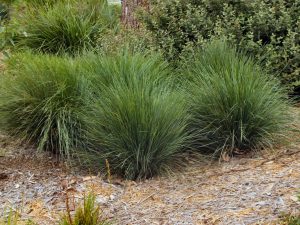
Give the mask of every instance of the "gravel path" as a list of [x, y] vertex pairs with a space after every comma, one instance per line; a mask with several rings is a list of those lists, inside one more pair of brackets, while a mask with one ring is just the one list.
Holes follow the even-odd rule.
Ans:
[[288, 149], [281, 149], [277, 155], [266, 153], [254, 157], [234, 158], [227, 162], [207, 164], [201, 163], [190, 165], [186, 171], [167, 177], [157, 178], [141, 182], [124, 181], [114, 178], [110, 184], [99, 176], [90, 176], [85, 174], [71, 173], [63, 166], [58, 164], [51, 157], [36, 155], [32, 149], [16, 148], [19, 144], [8, 141], [6, 137], [0, 137], [0, 215], [10, 208], [17, 209], [24, 219], [31, 218], [39, 224], [54, 224], [65, 209], [65, 189], [74, 201], [81, 201], [84, 194], [92, 190], [97, 194], [97, 201], [101, 206], [105, 215], [121, 225], [128, 224], [150, 225], [155, 224], [226, 224], [230, 225], [245, 224], [277, 224], [278, 217], [282, 211], [289, 212], [299, 212], [300, 206], [295, 197], [300, 187], [300, 150], [295, 146]]

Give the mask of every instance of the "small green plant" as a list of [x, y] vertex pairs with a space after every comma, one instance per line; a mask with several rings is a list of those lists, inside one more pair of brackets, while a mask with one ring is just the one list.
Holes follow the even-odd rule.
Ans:
[[281, 225], [300, 225], [300, 216], [286, 215], [281, 223]]
[[[287, 214], [283, 214], [282, 216], [280, 225], [300, 225], [300, 214], [296, 215]], [[300, 205], [300, 193], [298, 196], [298, 201]], [[300, 210], [300, 207], [299, 208]]]
[[11, 210], [9, 213], [8, 217], [6, 221], [7, 222], [3, 224], [7, 225], [17, 225], [20, 218], [20, 216], [18, 212]]
[[195, 143], [199, 149], [207, 149], [211, 152], [219, 153], [225, 151], [231, 154], [237, 149], [247, 151], [267, 146], [272, 146], [273, 143], [281, 139], [288, 128], [290, 122], [290, 118], [288, 114], [289, 105], [287, 101], [287, 96], [276, 80], [267, 75], [253, 59], [238, 52], [223, 41], [214, 41], [200, 50], [194, 55], [194, 59], [189, 61], [183, 74], [183, 78], [188, 80], [186, 88], [187, 96], [187, 100], [190, 104], [190, 110], [193, 115], [191, 130], [197, 136]]
[[100, 159], [104, 162], [107, 158], [112, 171], [130, 179], [148, 178], [156, 175], [166, 170], [171, 166], [179, 165], [182, 161], [181, 157], [188, 138], [188, 134], [186, 130], [188, 121], [188, 114], [181, 94], [172, 90], [170, 82], [167, 78], [170, 73], [166, 64], [161, 58], [156, 55], [130, 54], [123, 54], [113, 57], [101, 57], [96, 64], [98, 79], [93, 83], [97, 84], [97, 89], [101, 91], [98, 98], [95, 102], [94, 109], [88, 119], [90, 122], [88, 133], [89, 140], [93, 140], [93, 148], [101, 153]]
[[76, 112], [82, 107], [86, 109], [89, 99], [89, 83], [85, 76], [81, 73], [76, 61], [69, 58], [62, 58], [53, 56], [41, 55], [34, 55], [27, 53], [14, 56], [7, 64], [7, 71], [5, 75], [1, 76], [1, 85], [0, 108], [1, 128], [10, 134], [18, 137], [36, 145], [41, 150], [48, 150], [69, 158], [72, 154], [70, 149], [78, 147], [82, 144], [81, 128], [82, 122], [80, 115]]
[[22, 220], [21, 216], [19, 212], [11, 209], [8, 214], [7, 218], [3, 219], [0, 218], [0, 224], [3, 225], [19, 225], [20, 223], [26, 225], [37, 225], [37, 224], [30, 220], [22, 221]]
[[[64, 216], [59, 224], [62, 225], [107, 225], [111, 224], [106, 218], [105, 220], [101, 214], [100, 206], [96, 206], [96, 196], [91, 193], [84, 197], [84, 199], [83, 206], [80, 207], [76, 209], [75, 214], [73, 217], [69, 211]], [[69, 210], [69, 208], [67, 204], [67, 210]]]

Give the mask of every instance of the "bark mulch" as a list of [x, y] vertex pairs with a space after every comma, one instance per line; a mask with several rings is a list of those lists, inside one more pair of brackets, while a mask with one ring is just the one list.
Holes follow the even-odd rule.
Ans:
[[268, 151], [250, 157], [242, 156], [228, 160], [227, 162], [193, 163], [184, 172], [140, 182], [126, 181], [116, 178], [108, 182], [102, 175], [94, 176], [87, 173], [75, 173], [70, 171], [51, 157], [44, 154], [38, 154], [32, 149], [28, 149], [2, 135], [0, 141], [0, 216], [11, 210], [17, 210], [23, 219], [31, 219], [39, 224], [56, 224], [58, 220], [66, 209], [65, 199], [67, 192], [70, 202], [70, 210], [74, 209], [73, 202], [80, 202], [85, 194], [92, 190], [97, 196], [97, 201], [100, 205], [105, 216], [109, 217], [116, 224], [138, 224], [142, 225], [153, 224], [226, 224], [230, 225], [241, 224], [278, 224], [278, 218], [282, 212], [299, 213], [300, 206], [295, 197], [300, 188], [300, 148], [293, 144], [288, 148], [284, 148], [272, 153]]

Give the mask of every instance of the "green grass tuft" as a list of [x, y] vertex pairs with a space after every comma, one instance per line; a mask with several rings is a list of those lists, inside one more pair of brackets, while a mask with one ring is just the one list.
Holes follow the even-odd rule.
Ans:
[[84, 197], [84, 201], [83, 206], [76, 209], [75, 214], [72, 218], [70, 212], [67, 212], [65, 216], [64, 216], [59, 224], [62, 225], [107, 225], [111, 224], [106, 218], [105, 220], [101, 214], [101, 212], [99, 206], [96, 206], [96, 197], [94, 194], [90, 193], [89, 195]]
[[21, 214], [17, 211], [10, 209], [10, 210], [7, 214], [7, 218], [0, 218], [0, 224], [3, 225], [17, 225], [21, 224], [28, 225], [39, 225], [30, 220], [24, 220], [21, 218]]
[[78, 66], [76, 61], [69, 58], [62, 58], [44, 55], [34, 55], [26, 53], [20, 54], [10, 59], [6, 74], [1, 76], [0, 107], [1, 128], [11, 134], [37, 145], [38, 149], [45, 150], [49, 150], [62, 156], [71, 157], [71, 149], [83, 145], [81, 132], [82, 120], [78, 112], [81, 108], [88, 107], [89, 95], [89, 81], [80, 71], [80, 66]]
[[167, 169], [168, 167], [180, 162], [184, 147], [188, 138], [186, 128], [189, 117], [181, 94], [172, 90], [170, 82], [167, 78], [169, 72], [166, 64], [161, 59], [155, 55], [146, 56], [139, 54], [135, 55], [127, 54], [121, 54], [118, 56], [98, 59], [98, 74], [98, 80], [94, 82], [101, 91], [95, 105], [93, 112], [88, 119], [90, 123], [88, 133], [89, 139], [94, 141], [94, 149], [99, 150], [102, 155], [101, 157], [103, 162], [107, 159], [113, 172], [119, 173], [129, 179], [148, 178], [156, 175]]
[[13, 20], [16, 23], [22, 28], [22, 33], [19, 34], [16, 43], [17, 46], [23, 48], [28, 48], [45, 53], [56, 54], [63, 54], [67, 53], [71, 55], [75, 55], [94, 48], [102, 44], [97, 41], [108, 29], [117, 29], [119, 21], [119, 11], [114, 7], [109, 5], [106, 0], [92, 0], [84, 1], [72, 0], [46, 1], [48, 4], [43, 4], [44, 0], [30, 0], [28, 6], [22, 11], [23, 16], [15, 15], [17, 19]]
[[194, 141], [198, 148], [207, 149], [211, 152], [219, 153], [224, 150], [232, 153], [235, 149], [244, 150], [255, 149], [266, 146], [270, 146], [284, 134], [288, 127], [289, 119], [290, 119], [288, 114], [289, 106], [285, 92], [279, 85], [277, 81], [266, 75], [263, 69], [250, 58], [232, 48], [222, 41], [215, 41], [205, 47], [202, 51], [200, 50], [195, 54], [194, 59], [190, 61], [184, 75], [188, 80], [187, 91], [188, 95], [187, 99], [191, 107], [190, 109], [193, 116], [191, 130], [197, 137]]

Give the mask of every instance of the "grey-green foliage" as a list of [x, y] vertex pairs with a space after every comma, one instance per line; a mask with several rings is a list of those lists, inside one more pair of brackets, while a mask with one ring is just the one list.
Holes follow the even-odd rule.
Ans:
[[236, 149], [248, 151], [258, 149], [262, 147], [269, 146], [282, 139], [291, 121], [289, 114], [289, 105], [285, 91], [280, 87], [279, 82], [267, 75], [254, 60], [238, 52], [223, 41], [215, 41], [196, 51], [193, 60], [190, 60], [183, 73], [183, 78], [188, 80], [186, 87], [187, 97], [193, 117], [190, 129], [197, 137], [194, 141], [195, 146], [200, 150], [208, 150], [209, 152], [218, 154], [222, 151], [227, 151], [231, 153]]
[[61, 58], [53, 56], [41, 55], [34, 55], [26, 53], [13, 56], [7, 66], [7, 70], [5, 74], [1, 76], [0, 101], [0, 107], [1, 129], [15, 136], [30, 142], [42, 150], [48, 150], [69, 158], [73, 154], [72, 150], [84, 146], [83, 137], [81, 132], [82, 120], [78, 112], [82, 108], [87, 109], [90, 96], [89, 87], [89, 81], [80, 70], [81, 67], [79, 63], [67, 57]]
[[151, 11], [143, 17], [147, 29], [151, 31], [156, 41], [156, 45], [163, 50], [166, 58], [172, 61], [184, 57], [192, 51], [195, 44], [202, 46], [210, 40], [222, 36], [239, 48], [253, 55], [256, 59], [260, 60], [264, 59], [264, 65], [272, 75], [276, 75], [281, 79], [282, 83], [287, 84], [290, 88], [299, 87], [300, 75], [300, 4], [299, 0], [276, 0], [272, 1], [266, 0], [240, 0], [236, 1], [228, 0], [176, 0], [162, 1], [158, 0], [152, 7]]
[[98, 99], [94, 105], [94, 109], [88, 117], [89, 127], [87, 135], [92, 142], [93, 148], [100, 151], [103, 154], [100, 159], [109, 161], [110, 167], [113, 171], [129, 179], [148, 178], [158, 174], [166, 170], [171, 166], [182, 163], [181, 158], [188, 138], [187, 125], [189, 116], [186, 105], [181, 94], [175, 91], [171, 87], [171, 83], [168, 79], [170, 73], [166, 64], [161, 58], [156, 55], [152, 55], [146, 56], [142, 54], [138, 54], [132, 55], [127, 53], [111, 57], [100, 57], [94, 64], [95, 71], [97, 76], [95, 81], [96, 89], [100, 90]]
[[187, 130], [189, 119], [188, 107], [184, 101], [184, 95], [175, 90], [170, 74], [168, 65], [158, 54], [133, 54], [126, 51], [113, 56], [88, 54], [74, 58], [25, 53], [16, 55], [7, 62], [7, 70], [1, 78], [0, 101], [0, 128], [10, 134], [28, 141], [43, 150], [48, 150], [66, 157], [79, 156], [80, 159], [94, 162], [98, 165], [104, 164], [106, 159], [109, 161], [112, 171], [131, 179], [146, 178], [156, 175], [166, 170], [171, 166], [182, 165], [182, 156], [188, 143], [189, 134]]
[[70, 0], [57, 0], [53, 1], [37, 0], [28, 1], [15, 4], [10, 23], [7, 27], [8, 34], [15, 33], [13, 41], [15, 46], [19, 47], [28, 48], [45, 53], [58, 54], [64, 54], [75, 55], [84, 51], [93, 49], [98, 45], [102, 45], [97, 41], [108, 29], [117, 29], [119, 21], [119, 11], [117, 7], [108, 5], [107, 0], [90, 0], [86, 1]]

